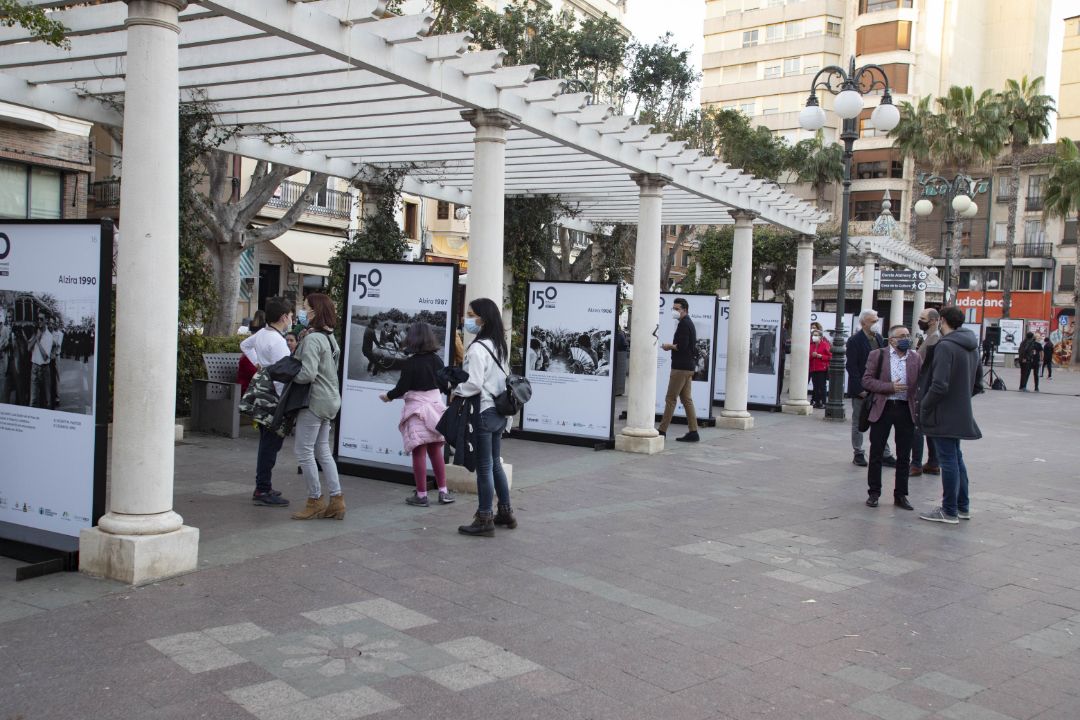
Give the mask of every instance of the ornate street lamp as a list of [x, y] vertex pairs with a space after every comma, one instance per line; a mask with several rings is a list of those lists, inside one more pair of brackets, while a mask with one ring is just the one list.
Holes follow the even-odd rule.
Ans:
[[800, 126], [814, 132], [826, 125], [826, 113], [819, 105], [817, 94], [819, 89], [835, 95], [834, 110], [843, 121], [841, 139], [844, 145], [843, 164], [844, 168], [837, 289], [837, 309], [832, 341], [832, 357], [829, 368], [829, 389], [825, 417], [832, 420], [845, 419], [844, 398], [846, 355], [846, 340], [843, 336], [843, 318], [845, 310], [848, 237], [850, 205], [851, 167], [854, 141], [859, 137], [855, 121], [864, 108], [863, 95], [879, 89], [883, 90], [882, 100], [871, 116], [876, 129], [887, 132], [899, 125], [900, 111], [893, 105], [887, 75], [880, 66], [871, 64], [857, 68], [853, 56], [847, 69], [834, 65], [824, 67], [814, 76], [809, 97], [799, 117]]
[[944, 304], [948, 304], [951, 298], [951, 265], [955, 223], [960, 218], [973, 218], [978, 212], [978, 207], [973, 198], [979, 194], [987, 192], [990, 186], [987, 179], [975, 179], [963, 174], [957, 174], [951, 181], [942, 176], [920, 173], [915, 180], [922, 190], [922, 197], [915, 204], [914, 209], [916, 214], [922, 217], [930, 216], [934, 209], [934, 202], [929, 198], [938, 197], [945, 201], [946, 220], [946, 235], [944, 285]]

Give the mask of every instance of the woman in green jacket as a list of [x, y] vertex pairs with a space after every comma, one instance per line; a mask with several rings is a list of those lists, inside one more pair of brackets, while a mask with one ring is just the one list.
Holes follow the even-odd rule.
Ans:
[[[296, 353], [303, 366], [293, 381], [298, 384], [310, 384], [308, 406], [299, 412], [295, 426], [295, 453], [308, 487], [308, 499], [304, 509], [292, 515], [293, 519], [306, 520], [318, 517], [343, 520], [346, 510], [338, 473], [329, 442], [331, 426], [339, 411], [341, 403], [337, 368], [340, 349], [333, 333], [337, 320], [334, 304], [325, 294], [313, 293], [307, 296], [309, 330], [302, 339]], [[319, 464], [322, 468], [329, 496], [329, 504], [322, 492], [319, 479]]]

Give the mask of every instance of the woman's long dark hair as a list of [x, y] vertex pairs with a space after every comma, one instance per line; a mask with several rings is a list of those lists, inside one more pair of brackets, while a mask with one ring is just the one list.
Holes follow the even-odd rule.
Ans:
[[478, 298], [469, 303], [469, 307], [481, 322], [481, 327], [476, 339], [486, 339], [492, 341], [495, 351], [501, 362], [505, 362], [508, 357], [508, 351], [502, 317], [497, 305], [489, 298]]

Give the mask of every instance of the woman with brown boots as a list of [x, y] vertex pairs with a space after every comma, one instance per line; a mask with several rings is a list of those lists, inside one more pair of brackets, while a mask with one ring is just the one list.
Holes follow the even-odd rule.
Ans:
[[[487, 298], [476, 298], [468, 305], [463, 329], [476, 337], [465, 352], [464, 367], [470, 378], [455, 388], [455, 394], [464, 397], [479, 397], [480, 422], [475, 429], [475, 439], [478, 509], [471, 524], [459, 527], [459, 532], [464, 535], [493, 537], [496, 524], [511, 529], [518, 527], [511, 505], [508, 481], [501, 462], [501, 438], [507, 419], [496, 411], [493, 398], [505, 390], [506, 372], [503, 367], [508, 360], [508, 350], [500, 311], [495, 303]], [[493, 495], [498, 497], [498, 514], [493, 513]]]
[[[333, 302], [324, 294], [312, 293], [304, 300], [308, 310], [308, 326], [295, 353], [303, 366], [292, 382], [299, 384], [310, 384], [308, 406], [299, 412], [295, 426], [295, 453], [308, 487], [308, 499], [304, 508], [291, 516], [298, 521], [319, 518], [344, 519], [346, 510], [338, 473], [329, 443], [330, 430], [341, 404], [337, 371], [340, 349], [333, 333], [337, 320]], [[323, 494], [319, 479], [319, 464], [323, 471], [329, 496], [328, 504]]]

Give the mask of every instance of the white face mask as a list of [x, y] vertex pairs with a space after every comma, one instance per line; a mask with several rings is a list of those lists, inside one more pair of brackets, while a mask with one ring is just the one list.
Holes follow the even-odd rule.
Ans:
[[820, 341], [822, 336], [819, 334], [815, 333], [813, 334], [812, 335], [812, 339], [815, 343], [816, 342]]
[[672, 318], [677, 320], [681, 319], [681, 314], [679, 310], [675, 309], [674, 308], [671, 312], [671, 316]]

